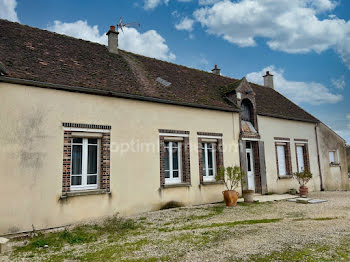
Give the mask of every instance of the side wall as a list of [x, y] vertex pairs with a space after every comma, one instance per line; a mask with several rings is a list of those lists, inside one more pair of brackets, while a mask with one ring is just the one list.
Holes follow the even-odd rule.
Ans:
[[[36, 229], [55, 227], [117, 213], [124, 215], [158, 209], [162, 204], [173, 200], [181, 202], [186, 205], [221, 201], [223, 185], [210, 185], [200, 186], [197, 132], [214, 132], [223, 134], [224, 166], [239, 164], [238, 142], [238, 114], [145, 102], [54, 90], [48, 89], [0, 83], [0, 161], [1, 171], [0, 196], [3, 201], [0, 207], [0, 234], [12, 233], [31, 230], [33, 224]], [[95, 195], [70, 197], [64, 201], [60, 200], [62, 190], [63, 132], [62, 122], [111, 125], [111, 195]], [[190, 132], [190, 151], [191, 187], [172, 188], [160, 189], [159, 129], [185, 130]], [[137, 146], [143, 143], [154, 145], [154, 150], [140, 150]]]
[[[345, 142], [324, 124], [320, 123], [318, 126], [317, 130], [319, 141], [319, 147], [321, 163], [323, 181], [323, 185], [325, 190], [350, 190], [350, 185], [348, 175], [347, 157], [346, 153]], [[339, 158], [339, 165], [331, 165], [329, 158], [329, 151], [334, 151], [332, 150], [336, 151]]]
[[259, 129], [261, 136], [261, 140], [264, 141], [265, 151], [266, 171], [268, 192], [273, 193], [284, 193], [291, 189], [299, 189], [299, 185], [296, 180], [292, 178], [282, 179], [278, 178], [277, 162], [276, 160], [275, 137], [284, 138], [289, 138], [290, 140], [291, 159], [292, 167], [292, 173], [297, 172], [297, 162], [295, 148], [295, 143], [294, 139], [307, 139], [308, 141], [309, 160], [310, 164], [310, 170], [313, 175], [313, 179], [307, 184], [309, 191], [320, 191], [320, 180], [319, 169], [317, 159], [317, 154], [315, 130], [315, 124], [296, 121], [286, 120], [270, 117], [258, 116], [259, 125]]

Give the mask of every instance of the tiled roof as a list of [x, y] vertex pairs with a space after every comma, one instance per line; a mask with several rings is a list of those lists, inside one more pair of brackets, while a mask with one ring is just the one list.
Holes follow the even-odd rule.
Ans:
[[[175, 103], [215, 108], [230, 111], [238, 111], [237, 107], [225, 98], [224, 93], [237, 87], [239, 80], [217, 75], [175, 64], [122, 51], [117, 55], [110, 53], [105, 46], [90, 42], [15, 23], [0, 19], [0, 62], [6, 67], [7, 73], [6, 77], [15, 78], [68, 86], [102, 90], [117, 93], [150, 98]], [[316, 119], [273, 89], [252, 84], [256, 96], [257, 110], [258, 114], [304, 121], [316, 122]]]

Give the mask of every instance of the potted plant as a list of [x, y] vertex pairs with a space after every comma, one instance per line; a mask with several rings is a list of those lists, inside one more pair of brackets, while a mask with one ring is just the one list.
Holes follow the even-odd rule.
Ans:
[[308, 193], [308, 188], [306, 185], [312, 177], [312, 174], [308, 171], [305, 171], [301, 172], [297, 172], [293, 174], [294, 178], [297, 179], [298, 182], [300, 186], [299, 191], [301, 197], [307, 197]]
[[239, 194], [238, 192], [233, 189], [237, 188], [241, 181], [244, 174], [243, 170], [242, 172], [240, 168], [241, 167], [236, 166], [232, 167], [233, 166], [225, 168], [226, 167], [221, 167], [218, 171], [216, 178], [217, 181], [223, 181], [227, 189], [227, 190], [223, 191], [224, 201], [225, 199], [226, 206], [236, 206]]

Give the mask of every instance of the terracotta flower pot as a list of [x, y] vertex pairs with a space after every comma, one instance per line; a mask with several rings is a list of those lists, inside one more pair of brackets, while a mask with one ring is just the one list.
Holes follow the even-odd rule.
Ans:
[[308, 187], [304, 186], [300, 186], [299, 191], [301, 197], [307, 197], [308, 193]]
[[253, 190], [245, 190], [241, 193], [243, 193], [244, 202], [249, 203], [253, 203], [254, 201], [254, 197], [253, 199], [255, 191]]
[[239, 194], [237, 191], [233, 190], [226, 190], [222, 192], [223, 194], [226, 205], [226, 206], [235, 207], [237, 204], [237, 202]]

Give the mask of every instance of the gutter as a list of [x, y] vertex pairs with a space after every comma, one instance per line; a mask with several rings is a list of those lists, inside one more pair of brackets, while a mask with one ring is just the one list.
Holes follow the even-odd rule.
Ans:
[[320, 159], [319, 148], [318, 137], [317, 132], [317, 128], [319, 124], [317, 124], [319, 123], [315, 124], [315, 130], [316, 142], [317, 154], [319, 170], [320, 178], [320, 190], [323, 191], [324, 191], [323, 183], [322, 172]]
[[75, 92], [105, 96], [116, 97], [120, 98], [129, 99], [159, 103], [172, 105], [176, 105], [197, 108], [222, 111], [227, 112], [239, 112], [239, 109], [229, 108], [225, 108], [216, 106], [204, 105], [200, 105], [192, 103], [183, 102], [151, 97], [117, 92], [91, 88], [70, 86], [66, 85], [43, 82], [32, 80], [28, 80], [16, 78], [6, 77], [0, 77], [0, 82], [32, 86], [43, 88], [45, 88]]

